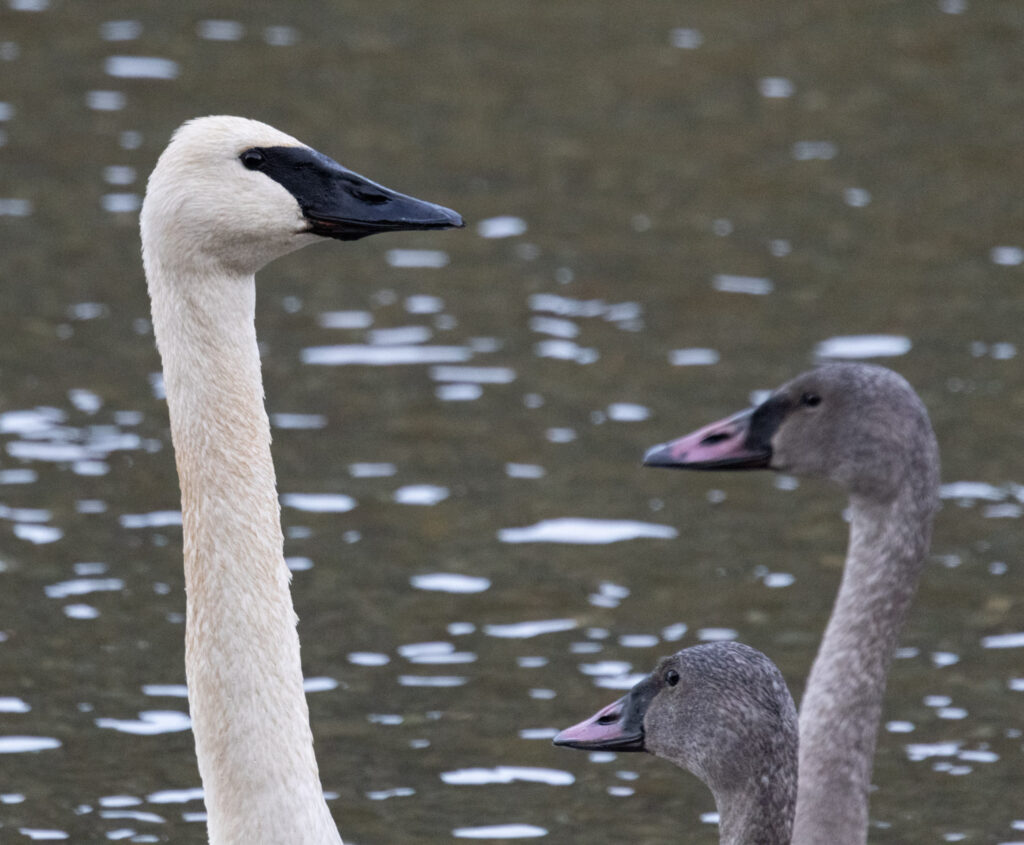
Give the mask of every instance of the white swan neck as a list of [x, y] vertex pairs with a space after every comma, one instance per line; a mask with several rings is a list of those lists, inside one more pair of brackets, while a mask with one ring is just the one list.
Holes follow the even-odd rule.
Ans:
[[255, 286], [252, 276], [234, 276], [222, 270], [174, 272], [149, 250], [144, 250], [156, 338], [160, 351], [182, 497], [187, 607], [186, 662], [190, 709], [212, 845], [338, 845], [342, 842], [323, 797], [312, 742], [282, 535], [254, 321]]
[[869, 789], [877, 733], [890, 663], [918, 584], [930, 539], [933, 503], [917, 499], [915, 485], [909, 485], [895, 501], [884, 506], [853, 500], [849, 550], [838, 596], [808, 681], [800, 711], [800, 748], [798, 794], [793, 845], [863, 845], [867, 839]]

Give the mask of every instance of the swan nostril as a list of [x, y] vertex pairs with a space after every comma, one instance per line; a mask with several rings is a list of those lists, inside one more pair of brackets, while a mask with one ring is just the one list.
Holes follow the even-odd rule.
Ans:
[[371, 205], [379, 205], [387, 203], [390, 198], [385, 194], [363, 190], [354, 187], [351, 191], [352, 196], [361, 201]]
[[710, 434], [703, 438], [700, 443], [701, 446], [706, 446], [715, 444], [731, 438], [733, 434], [724, 432], [717, 432]]
[[620, 714], [616, 713], [602, 715], [597, 721], [596, 724], [601, 725], [608, 725], [617, 723], [619, 719]]

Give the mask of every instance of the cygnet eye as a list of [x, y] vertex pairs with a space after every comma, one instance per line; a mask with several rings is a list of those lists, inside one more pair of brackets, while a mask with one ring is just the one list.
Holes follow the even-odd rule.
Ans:
[[818, 394], [811, 392], [805, 392], [801, 397], [800, 401], [802, 405], [810, 407], [816, 407], [821, 404], [822, 399]]
[[239, 157], [244, 166], [248, 169], [253, 170], [257, 169], [265, 162], [265, 155], [259, 150], [254, 148], [244, 151]]
[[664, 677], [665, 683], [669, 686], [673, 686], [677, 685], [680, 679], [679, 673], [673, 669], [666, 670]]

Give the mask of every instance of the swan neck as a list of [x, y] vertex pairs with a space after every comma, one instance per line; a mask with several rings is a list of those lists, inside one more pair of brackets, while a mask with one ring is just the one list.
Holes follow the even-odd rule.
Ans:
[[719, 819], [721, 845], [789, 845], [792, 833], [796, 792], [797, 762], [795, 742], [787, 748], [777, 748], [766, 760], [762, 771], [738, 788], [714, 792]]
[[793, 845], [829, 842], [835, 845], [863, 845], [867, 838], [868, 796], [875, 745], [889, 666], [918, 584], [929, 545], [937, 491], [937, 462], [923, 479], [910, 478], [893, 500], [882, 503], [851, 497], [850, 543], [839, 593], [808, 681], [800, 711], [799, 787]]
[[212, 845], [238, 845], [242, 843], [339, 845], [341, 841], [323, 797], [312, 742], [282, 534], [254, 320], [255, 292], [254, 277], [211, 268], [177, 267], [145, 245], [144, 255], [181, 489], [187, 602], [186, 667], [191, 717]]

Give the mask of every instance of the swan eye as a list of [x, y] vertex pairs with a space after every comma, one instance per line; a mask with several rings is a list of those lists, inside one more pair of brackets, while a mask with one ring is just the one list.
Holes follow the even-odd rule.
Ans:
[[669, 686], [673, 686], [677, 685], [680, 679], [679, 673], [673, 669], [669, 669], [664, 676], [665, 683]]
[[808, 392], [801, 395], [800, 403], [805, 406], [812, 407], [816, 407], [821, 404], [821, 397], [817, 394]]
[[250, 149], [243, 152], [239, 157], [244, 166], [248, 169], [254, 170], [264, 163], [265, 158], [262, 152], [257, 149]]

